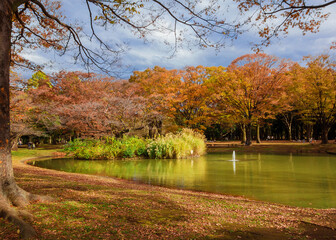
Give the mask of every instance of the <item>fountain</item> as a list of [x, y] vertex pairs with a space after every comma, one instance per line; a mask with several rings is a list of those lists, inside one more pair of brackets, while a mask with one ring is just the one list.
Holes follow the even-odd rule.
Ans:
[[232, 158], [232, 159], [228, 161], [232, 161], [235, 162], [240, 160], [236, 160], [235, 155], [235, 151], [233, 151]]
[[235, 151], [233, 151], [232, 158], [233, 166], [233, 170], [235, 176], [236, 173], [236, 161], [237, 161], [235, 157]]
[[232, 155], [232, 159], [231, 160], [227, 160], [233, 162], [233, 171], [235, 175], [236, 173], [236, 162], [240, 161], [238, 160], [236, 160], [235, 155], [235, 151], [233, 151]]

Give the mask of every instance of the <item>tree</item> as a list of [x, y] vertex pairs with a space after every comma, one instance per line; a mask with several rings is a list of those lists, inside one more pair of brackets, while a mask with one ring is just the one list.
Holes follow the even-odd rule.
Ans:
[[281, 93], [282, 84], [285, 79], [286, 63], [275, 57], [264, 54], [250, 54], [239, 57], [232, 62], [226, 71], [223, 68], [222, 71], [213, 71], [209, 73], [211, 80], [217, 84], [220, 98], [226, 112], [235, 118], [237, 122], [246, 126], [247, 135], [246, 136], [246, 144], [250, 146], [252, 138], [251, 133], [253, 123], [254, 124], [258, 124], [261, 119], [274, 117], [274, 107], [279, 100], [279, 97]]
[[209, 125], [210, 121], [209, 117], [210, 113], [209, 102], [209, 96], [207, 87], [205, 83], [207, 79], [206, 76], [206, 68], [202, 66], [196, 67], [188, 67], [183, 70], [179, 70], [179, 79], [178, 84], [171, 89], [173, 92], [165, 96], [171, 96], [165, 100], [168, 105], [167, 114], [174, 119], [177, 125], [181, 127], [185, 127], [200, 130], [198, 131], [203, 131], [206, 129], [206, 125]]
[[[84, 64], [90, 63], [105, 71], [111, 67], [111, 63], [115, 63], [123, 49], [106, 43], [96, 34], [95, 26], [101, 26], [118, 24], [135, 31], [141, 38], [152, 31], [168, 29], [175, 34], [175, 44], [181, 43], [183, 31], [182, 27], [186, 27], [195, 34], [197, 38], [188, 38], [191, 40], [195, 39], [200, 46], [219, 46], [224, 38], [233, 38], [236, 33], [234, 26], [228, 24], [222, 19], [218, 19], [215, 14], [218, 4], [200, 8], [201, 1], [175, 1], [143, 0], [139, 1], [113, 0], [106, 1], [94, 0], [84, 0], [90, 17], [89, 21], [92, 32], [91, 39], [99, 43], [102, 50], [100, 53], [86, 47], [80, 37], [78, 26], [72, 26], [66, 23], [60, 11], [61, 3], [55, 0], [3, 0], [0, 4], [0, 98], [1, 105], [0, 118], [0, 167], [1, 178], [0, 183], [0, 206], [4, 216], [18, 225], [22, 236], [29, 237], [35, 234], [34, 229], [18, 217], [18, 213], [24, 213], [14, 211], [9, 205], [24, 206], [37, 197], [19, 188], [15, 183], [11, 161], [10, 144], [9, 70], [11, 63], [32, 66], [27, 60], [22, 58], [19, 54], [26, 47], [36, 48], [41, 46], [55, 49], [62, 53], [74, 43], [77, 47], [76, 60], [83, 60]], [[174, 20], [172, 25], [166, 26], [167, 19]], [[218, 37], [214, 43], [210, 41], [215, 33]], [[114, 55], [112, 62], [105, 59]]]
[[[260, 36], [263, 40], [261, 45], [269, 45], [273, 37], [277, 37], [282, 34], [287, 35], [292, 28], [298, 28], [304, 34], [308, 32], [316, 33], [324, 20], [326, 20], [330, 14], [326, 13], [325, 10], [330, 6], [336, 3], [334, 0], [316, 0], [312, 1], [304, 0], [257, 0], [253, 1], [249, 0], [235, 0], [238, 4], [238, 8], [245, 17], [248, 12], [252, 12], [251, 16], [248, 17], [247, 22], [253, 22], [253, 25], [257, 27]], [[244, 16], [244, 21], [240, 24], [246, 24], [246, 19]]]
[[307, 58], [307, 67], [301, 67], [300, 76], [292, 79], [297, 82], [296, 96], [297, 108], [305, 119], [316, 122], [321, 125], [322, 131], [321, 135], [322, 139], [322, 144], [328, 143], [328, 133], [331, 126], [335, 123], [336, 109], [336, 81], [335, 62], [327, 55], [319, 55], [321, 56]]
[[105, 101], [106, 110], [104, 111], [104, 115], [108, 121], [109, 130], [111, 134], [117, 137], [122, 137], [123, 134], [131, 132], [133, 130], [139, 130], [144, 129], [147, 124], [149, 118], [151, 120], [151, 110], [147, 107], [149, 103], [149, 100], [143, 97], [140, 87], [137, 83], [131, 83], [124, 80], [114, 81], [112, 85], [112, 90], [109, 97]]
[[11, 103], [10, 107], [11, 127], [11, 140], [12, 150], [17, 149], [18, 145], [18, 141], [20, 137], [25, 135], [34, 136], [32, 135], [38, 136], [42, 136], [45, 134], [40, 129], [36, 128], [36, 123], [33, 116], [34, 111], [34, 107], [32, 104], [32, 100], [26, 92], [19, 88], [12, 86], [10, 94], [10, 99]]
[[155, 105], [158, 112], [172, 120], [179, 127], [185, 127], [204, 131], [209, 122], [210, 109], [209, 102], [209, 96], [207, 87], [205, 83], [206, 79], [206, 68], [202, 66], [196, 67], [187, 67], [182, 70], [169, 70], [158, 67], [141, 72], [135, 72], [133, 76], [132, 75], [129, 81], [139, 83], [147, 94], [146, 97], [152, 99], [148, 104]]
[[[161, 135], [162, 132], [162, 125], [163, 120], [169, 117], [174, 117], [167, 112], [175, 111], [168, 100], [172, 100], [176, 95], [180, 85], [180, 78], [179, 71], [175, 70], [169, 70], [156, 66], [152, 69], [147, 69], [144, 71], [135, 71], [129, 80], [132, 83], [137, 83], [140, 87], [141, 91], [141, 95], [147, 100], [146, 108], [148, 113], [147, 124], [149, 131], [149, 137], [154, 137], [156, 132]], [[171, 122], [175, 122], [174, 120]]]
[[297, 97], [298, 91], [302, 86], [300, 79], [302, 76], [302, 67], [297, 63], [293, 63], [290, 67], [286, 75], [289, 81], [285, 81], [283, 86], [281, 95], [276, 107], [277, 108], [275, 112], [279, 114], [287, 130], [288, 134], [288, 141], [292, 141], [293, 137], [292, 136], [293, 124], [294, 120], [298, 119], [299, 117], [303, 118], [298, 110], [298, 101], [301, 100]]

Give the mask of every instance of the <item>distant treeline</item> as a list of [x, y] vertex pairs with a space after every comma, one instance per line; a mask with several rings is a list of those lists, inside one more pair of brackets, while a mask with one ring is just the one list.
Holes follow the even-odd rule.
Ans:
[[236, 59], [227, 67], [187, 67], [182, 70], [169, 70], [160, 67], [134, 72], [129, 80], [120, 80], [96, 74], [63, 71], [49, 76], [40, 71], [35, 73], [28, 81], [22, 80], [13, 72], [11, 83], [11, 127], [14, 145], [23, 136], [48, 139], [52, 142], [59, 141], [68, 141], [74, 138], [100, 138], [108, 136], [119, 138], [125, 135], [134, 135], [151, 138], [184, 128], [189, 128], [205, 134], [208, 140], [240, 140], [249, 145], [253, 138], [257, 141], [269, 139], [305, 140], [320, 139], [327, 144], [328, 139], [335, 138], [336, 90], [335, 62], [327, 55], [304, 58], [304, 66], [291, 61], [264, 54], [249, 54]]

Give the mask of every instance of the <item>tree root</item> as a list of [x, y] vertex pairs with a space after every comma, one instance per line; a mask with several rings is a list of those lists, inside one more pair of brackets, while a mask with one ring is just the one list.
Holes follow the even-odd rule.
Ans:
[[13, 208], [1, 197], [0, 200], [0, 217], [1, 217], [10, 221], [19, 227], [19, 229], [20, 237], [24, 239], [35, 239], [37, 235], [33, 227], [29, 224], [24, 221], [20, 218], [20, 215], [23, 216], [31, 218], [33, 216], [25, 211], [21, 210], [17, 211]]
[[26, 191], [17, 186], [18, 185], [14, 182], [3, 188], [4, 195], [8, 200], [8, 202], [18, 207], [24, 207], [28, 205], [29, 203], [34, 202], [40, 201], [41, 202], [49, 202], [54, 200], [51, 197], [38, 195], [37, 194], [33, 194]]
[[24, 190], [17, 186], [14, 181], [9, 184], [4, 184], [2, 191], [2, 196], [0, 193], [0, 217], [1, 217], [10, 221], [19, 227], [20, 237], [24, 239], [36, 239], [37, 235], [33, 227], [28, 223], [21, 219], [21, 217], [25, 218], [32, 222], [33, 218], [33, 215], [26, 211], [22, 209], [16, 209], [11, 206], [12, 205], [17, 207], [22, 208], [26, 206], [31, 202], [37, 202], [35, 201], [46, 202], [54, 200], [50, 197], [32, 194]]

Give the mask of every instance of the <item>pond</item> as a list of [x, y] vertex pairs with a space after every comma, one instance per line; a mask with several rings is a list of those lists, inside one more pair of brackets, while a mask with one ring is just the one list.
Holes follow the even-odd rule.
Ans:
[[336, 155], [291, 155], [255, 154], [235, 154], [236, 161], [231, 160], [235, 157], [231, 154], [217, 153], [212, 153], [199, 158], [178, 160], [162, 159], [118, 160], [100, 161], [94, 160], [56, 159], [30, 162], [35, 166], [63, 171], [109, 176], [150, 184], [185, 189], [244, 196], [249, 198], [295, 206], [321, 208], [336, 208]]

